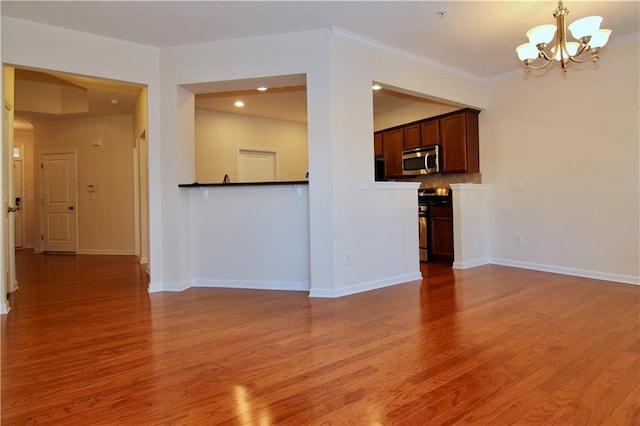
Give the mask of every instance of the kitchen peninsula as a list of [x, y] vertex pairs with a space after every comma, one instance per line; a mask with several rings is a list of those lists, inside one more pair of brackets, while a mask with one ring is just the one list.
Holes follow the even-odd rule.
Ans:
[[280, 290], [309, 291], [310, 285], [309, 212], [308, 181], [294, 181], [215, 183], [199, 183], [179, 184], [181, 201], [185, 207], [187, 228], [180, 231], [189, 233], [190, 244], [181, 250], [180, 255], [189, 270], [189, 277], [170, 290], [180, 291], [190, 287], [217, 287]]
[[235, 187], [258, 186], [269, 186], [292, 185], [307, 185], [309, 181], [303, 180], [305, 181], [284, 181], [262, 182], [233, 182], [223, 183], [203, 183], [195, 182], [187, 184], [179, 184], [178, 186], [182, 188], [199, 187]]

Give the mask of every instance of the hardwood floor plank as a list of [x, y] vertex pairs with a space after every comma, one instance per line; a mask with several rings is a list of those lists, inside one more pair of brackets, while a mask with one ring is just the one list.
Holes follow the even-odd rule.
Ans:
[[461, 271], [437, 264], [423, 264], [423, 282], [414, 282], [337, 299], [310, 299], [305, 292], [194, 288], [178, 293], [148, 294], [146, 276], [131, 256], [37, 255], [22, 249], [16, 256], [20, 289], [11, 296], [12, 312], [1, 318], [2, 336], [1, 424], [210, 425], [297, 425], [554, 424], [635, 424], [639, 418], [640, 366], [640, 287], [490, 265]]

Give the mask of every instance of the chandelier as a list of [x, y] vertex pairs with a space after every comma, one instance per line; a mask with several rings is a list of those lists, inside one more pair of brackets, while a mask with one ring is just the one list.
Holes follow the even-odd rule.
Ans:
[[542, 25], [534, 27], [526, 33], [530, 43], [523, 44], [515, 48], [519, 58], [524, 63], [526, 73], [531, 69], [538, 70], [545, 68], [551, 64], [554, 60], [559, 62], [566, 73], [568, 62], [582, 63], [590, 61], [598, 62], [600, 49], [606, 44], [612, 31], [608, 29], [599, 29], [603, 18], [599, 16], [591, 16], [580, 19], [567, 26], [575, 41], [567, 42], [567, 35], [565, 19], [570, 11], [563, 6], [563, 1], [559, 0], [557, 9], [552, 13], [556, 20], [556, 25]]

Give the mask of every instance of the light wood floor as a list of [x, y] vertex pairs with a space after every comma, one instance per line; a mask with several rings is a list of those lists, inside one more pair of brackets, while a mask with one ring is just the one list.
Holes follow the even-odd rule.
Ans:
[[20, 288], [11, 298], [12, 312], [2, 318], [2, 425], [48, 424], [57, 425], [333, 425], [548, 424], [573, 425], [640, 425], [640, 287], [496, 266], [486, 266], [460, 271], [429, 264], [424, 280], [338, 299], [311, 299], [303, 292], [258, 291], [223, 289], [192, 289], [179, 293], [147, 294], [145, 277], [132, 257], [37, 255], [25, 250], [17, 253]]

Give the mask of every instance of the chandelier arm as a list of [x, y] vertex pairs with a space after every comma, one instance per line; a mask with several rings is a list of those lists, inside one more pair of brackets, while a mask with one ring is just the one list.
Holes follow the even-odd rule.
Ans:
[[554, 60], [546, 60], [546, 62], [542, 65], [538, 66], [534, 66], [530, 64], [525, 64], [527, 70], [540, 70], [544, 69], [550, 65], [553, 61]]
[[575, 57], [579, 55], [571, 56], [568, 59], [575, 63], [585, 63], [591, 61], [598, 61], [599, 59], [599, 55], [597, 54], [591, 54], [591, 56], [580, 59], [579, 59]]

